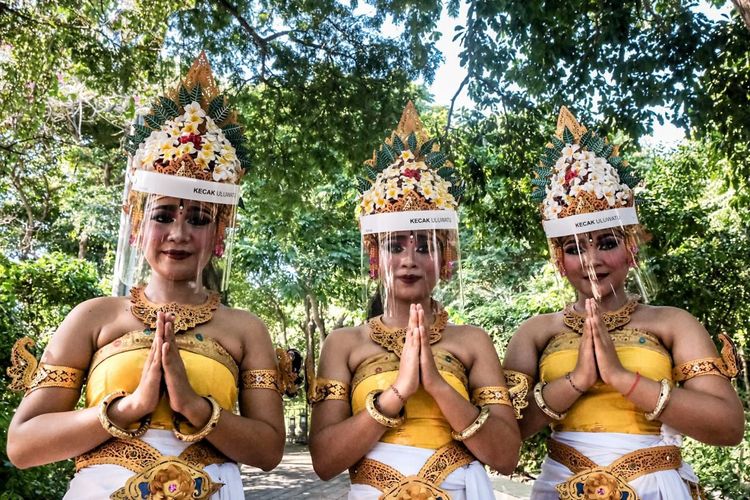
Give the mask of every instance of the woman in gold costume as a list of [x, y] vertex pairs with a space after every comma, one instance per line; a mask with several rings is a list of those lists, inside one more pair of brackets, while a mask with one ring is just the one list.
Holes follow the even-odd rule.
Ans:
[[361, 179], [360, 225], [369, 258], [371, 278], [379, 279], [385, 312], [360, 326], [333, 331], [323, 345], [317, 378], [309, 391], [313, 407], [310, 446], [314, 467], [319, 476], [326, 480], [349, 468], [352, 483], [349, 499], [394, 498], [417, 498], [488, 499], [495, 497], [482, 463], [509, 474], [517, 463], [520, 438], [502, 370], [490, 337], [477, 327], [448, 324], [446, 311], [431, 297], [440, 278], [447, 279], [457, 258], [457, 232], [456, 199], [462, 192], [453, 170], [435, 141], [427, 139], [412, 103], [408, 103], [398, 127], [368, 164], [368, 179]]
[[[220, 305], [219, 294], [206, 286], [208, 271], [227, 266], [243, 162], [239, 126], [216, 88], [205, 55], [201, 54], [180, 86], [171, 95], [160, 98], [128, 140], [128, 150], [132, 154], [118, 260], [116, 281], [134, 285], [128, 297], [104, 297], [86, 301], [72, 310], [52, 337], [39, 364], [25, 349], [31, 341], [22, 341], [15, 352], [12, 372], [16, 388], [27, 391], [9, 427], [8, 454], [15, 466], [26, 468], [75, 457], [76, 471], [65, 499], [207, 498], [236, 500], [244, 497], [238, 462], [269, 470], [278, 464], [283, 454], [284, 428], [276, 356], [264, 324], [252, 314]], [[85, 378], [85, 409], [74, 409]]]
[[728, 379], [736, 374], [736, 362], [727, 338], [721, 358], [703, 326], [685, 310], [643, 304], [624, 290], [629, 269], [637, 270], [638, 236], [640, 232], [632, 187], [638, 182], [632, 169], [619, 157], [618, 149], [582, 127], [566, 108], [561, 109], [557, 131], [537, 171], [535, 199], [541, 202], [545, 229], [558, 270], [576, 290], [577, 299], [560, 312], [536, 316], [523, 323], [509, 343], [503, 367], [523, 374], [535, 385], [520, 424], [523, 437], [529, 437], [551, 423], [553, 431], [540, 475], [535, 482], [532, 497], [542, 499], [690, 499], [702, 495], [694, 472], [681, 458], [680, 447], [683, 434], [708, 444], [729, 446], [741, 442], [744, 411]]

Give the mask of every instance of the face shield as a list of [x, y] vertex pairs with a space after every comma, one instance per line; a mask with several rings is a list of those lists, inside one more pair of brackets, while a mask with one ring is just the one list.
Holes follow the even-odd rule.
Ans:
[[126, 183], [125, 212], [122, 218], [115, 266], [114, 295], [126, 295], [131, 287], [147, 283], [153, 279], [159, 279], [163, 286], [187, 282], [199, 293], [204, 287], [217, 291], [225, 290], [231, 265], [236, 209], [240, 191], [237, 185], [136, 169], [129, 175]]
[[628, 293], [637, 293], [646, 303], [653, 289], [652, 280], [642, 264], [639, 255], [645, 239], [645, 234], [638, 221], [635, 207], [622, 207], [590, 213], [573, 215], [564, 218], [543, 221], [544, 229], [547, 236], [551, 255], [560, 274], [566, 277], [576, 289], [599, 300], [605, 295], [618, 294], [623, 289]]
[[370, 277], [370, 292], [374, 287], [379, 304], [371, 304], [369, 316], [384, 314], [392, 317], [400, 306], [408, 309], [410, 304], [423, 302], [427, 297], [441, 303], [446, 300], [447, 283], [460, 270], [460, 252], [458, 234], [458, 218], [455, 210], [423, 210], [385, 213], [362, 216], [360, 222], [362, 237], [363, 273]]

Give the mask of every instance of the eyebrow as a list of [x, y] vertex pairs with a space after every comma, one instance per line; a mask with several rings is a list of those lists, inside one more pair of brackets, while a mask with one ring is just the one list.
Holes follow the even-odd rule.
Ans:
[[[213, 212], [207, 207], [193, 205], [186, 208], [190, 211], [199, 211], [208, 215], [213, 215]], [[166, 205], [160, 205], [156, 206], [153, 210], [171, 210], [173, 211], [179, 209], [179, 206], [175, 204], [164, 204]]]
[[[596, 236], [596, 241], [598, 242], [605, 238], [612, 237], [617, 238], [622, 236], [615, 233], [604, 233]], [[580, 238], [576, 239], [574, 236], [570, 236], [563, 240], [562, 245], [565, 246], [571, 243], [577, 243], [578, 240], [585, 240], [588, 238]]]

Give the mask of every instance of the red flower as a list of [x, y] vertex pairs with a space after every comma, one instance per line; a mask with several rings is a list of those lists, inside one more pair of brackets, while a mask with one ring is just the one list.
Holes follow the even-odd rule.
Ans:
[[569, 184], [571, 180], [577, 176], [577, 173], [572, 167], [568, 167], [568, 168], [565, 175], [565, 185]]
[[403, 175], [407, 177], [415, 179], [416, 181], [420, 181], [421, 179], [421, 174], [419, 170], [411, 169], [405, 169]]
[[193, 143], [196, 149], [200, 148], [202, 143], [202, 139], [200, 134], [192, 134], [180, 136], [179, 141], [181, 144], [185, 144], [189, 142]]

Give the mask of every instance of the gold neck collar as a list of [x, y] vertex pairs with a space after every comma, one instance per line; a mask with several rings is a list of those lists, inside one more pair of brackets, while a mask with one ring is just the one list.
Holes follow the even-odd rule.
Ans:
[[201, 304], [182, 304], [175, 302], [163, 304], [156, 304], [149, 301], [145, 294], [143, 287], [134, 287], [130, 289], [131, 299], [131, 305], [130, 310], [133, 315], [151, 328], [156, 328], [157, 312], [175, 313], [174, 326], [174, 333], [188, 330], [211, 320], [214, 312], [218, 307], [220, 300], [219, 294], [215, 292], [210, 292], [206, 301]]
[[[617, 330], [630, 322], [632, 313], [634, 312], [639, 303], [640, 297], [636, 296], [631, 296], [625, 304], [620, 308], [614, 311], [601, 313], [602, 321], [609, 332], [610, 331]], [[563, 312], [563, 318], [564, 324], [577, 333], [582, 334], [586, 316], [578, 313], [574, 310], [574, 303], [567, 304]]]
[[[404, 345], [407, 328], [390, 328], [383, 324], [382, 315], [369, 319], [368, 324], [370, 331], [370, 339], [387, 350], [394, 353], [400, 358]], [[437, 343], [442, 337], [442, 333], [448, 321], [448, 314], [445, 309], [441, 308], [435, 314], [434, 321], [429, 330], [429, 342], [431, 345]]]

